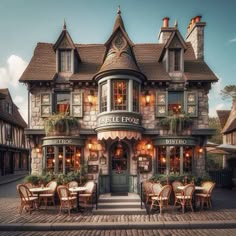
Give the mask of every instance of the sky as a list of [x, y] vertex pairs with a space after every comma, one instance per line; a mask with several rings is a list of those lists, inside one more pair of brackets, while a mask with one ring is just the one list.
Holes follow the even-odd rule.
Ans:
[[170, 18], [170, 26], [174, 25], [175, 20], [177, 20], [180, 33], [185, 38], [187, 31], [187, 27], [191, 18], [201, 14], [203, 20], [206, 24], [204, 35], [205, 39], [204, 60], [220, 80], [214, 84], [209, 95], [209, 114], [212, 118], [216, 116], [216, 110], [229, 110], [232, 105], [232, 100], [223, 100], [220, 91], [225, 85], [235, 84], [236, 66], [236, 0], [0, 0], [0, 88], [8, 88], [14, 103], [18, 106], [19, 110], [23, 117], [27, 121], [27, 99], [28, 93], [26, 85], [18, 82], [19, 78], [30, 61], [37, 43], [40, 42], [55, 43], [61, 33], [64, 20], [66, 21], [67, 29], [75, 43], [89, 44], [94, 43], [104, 44], [111, 35], [119, 4], [126, 31], [133, 43], [157, 43], [159, 31], [162, 25], [162, 20], [165, 16]]

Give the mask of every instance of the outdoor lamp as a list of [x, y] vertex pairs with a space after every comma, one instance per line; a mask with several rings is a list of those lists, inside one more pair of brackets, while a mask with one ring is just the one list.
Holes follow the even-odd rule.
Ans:
[[145, 93], [145, 97], [146, 105], [149, 105], [150, 103], [151, 96], [147, 90]]
[[149, 140], [146, 144], [147, 151], [148, 149], [149, 151], [152, 147], [152, 145], [150, 141]]
[[91, 89], [90, 94], [89, 92], [87, 99], [88, 97], [88, 103], [89, 101], [90, 105], [93, 105], [94, 93]]
[[89, 140], [88, 147], [89, 150], [91, 150], [93, 145], [92, 144], [91, 140]]

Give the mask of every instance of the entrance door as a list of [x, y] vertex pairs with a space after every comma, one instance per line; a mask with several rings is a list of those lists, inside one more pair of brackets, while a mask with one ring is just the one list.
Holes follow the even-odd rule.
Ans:
[[111, 159], [110, 165], [111, 175], [111, 192], [117, 192], [115, 193], [122, 192], [128, 192], [129, 190], [129, 155], [128, 148], [125, 144], [120, 141], [118, 141], [112, 145], [110, 154], [111, 156], [110, 161]]

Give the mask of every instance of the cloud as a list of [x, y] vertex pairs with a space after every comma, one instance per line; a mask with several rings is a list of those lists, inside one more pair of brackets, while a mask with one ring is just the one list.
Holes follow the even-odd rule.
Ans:
[[235, 43], [236, 42], [236, 38], [229, 40], [230, 43]]
[[15, 104], [19, 109], [19, 111], [25, 121], [28, 122], [28, 106], [27, 97], [23, 96], [25, 97], [17, 95], [16, 96], [12, 98]]

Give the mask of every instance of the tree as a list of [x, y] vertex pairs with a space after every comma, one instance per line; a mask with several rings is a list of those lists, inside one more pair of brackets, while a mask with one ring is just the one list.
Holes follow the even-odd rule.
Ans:
[[221, 89], [221, 93], [219, 94], [221, 94], [223, 99], [234, 98], [236, 98], [236, 85], [227, 85], [227, 87], [226, 85], [222, 91]]
[[211, 142], [215, 143], [220, 144], [222, 143], [222, 139], [221, 128], [220, 122], [218, 117], [210, 117], [209, 120], [209, 128], [214, 129], [216, 130], [216, 134], [208, 139]]

